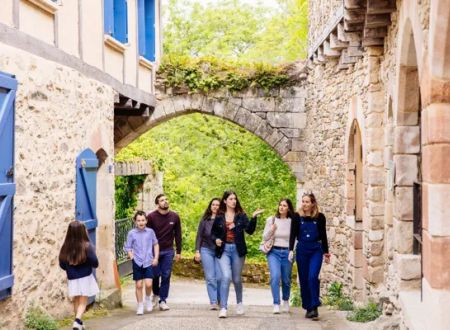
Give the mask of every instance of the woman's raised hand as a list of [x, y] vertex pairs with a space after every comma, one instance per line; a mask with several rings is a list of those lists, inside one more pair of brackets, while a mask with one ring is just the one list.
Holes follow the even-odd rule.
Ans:
[[263, 210], [265, 209], [258, 209], [254, 211], [252, 217], [256, 217], [265, 211]]

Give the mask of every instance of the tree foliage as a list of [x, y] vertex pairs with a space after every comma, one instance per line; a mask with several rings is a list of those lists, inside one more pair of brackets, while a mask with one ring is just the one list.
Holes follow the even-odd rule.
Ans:
[[214, 117], [198, 114], [192, 114], [173, 119], [152, 129], [120, 152], [117, 156], [117, 160], [121, 161], [139, 158], [151, 160], [164, 171], [164, 190], [170, 200], [171, 208], [178, 212], [182, 220], [184, 242], [183, 246], [184, 250], [193, 251], [198, 222], [210, 199], [214, 197], [221, 197], [224, 190], [232, 189], [236, 191], [246, 212], [250, 214], [258, 207], [266, 210], [259, 220], [256, 234], [247, 237], [249, 256], [255, 258], [262, 258], [257, 246], [261, 241], [261, 233], [266, 217], [274, 213], [279, 199], [285, 197], [295, 200], [296, 188], [296, 181], [288, 167], [268, 145], [252, 134], [236, 125]]
[[219, 58], [257, 62], [281, 63], [294, 61], [305, 57], [306, 53], [307, 27], [307, 0], [277, 0], [279, 7], [266, 7], [257, 2], [253, 4], [238, 0], [211, 1], [207, 3], [197, 0], [169, 0], [165, 10], [164, 42], [163, 47], [165, 54], [185, 55], [195, 57], [211, 56]]

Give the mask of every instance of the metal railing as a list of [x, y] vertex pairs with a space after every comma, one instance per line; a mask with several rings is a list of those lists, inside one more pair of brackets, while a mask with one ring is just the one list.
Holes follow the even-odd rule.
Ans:
[[115, 242], [116, 260], [118, 265], [126, 261], [127, 257], [127, 253], [125, 252], [123, 248], [126, 241], [128, 232], [134, 227], [133, 222], [131, 218], [127, 218], [123, 219], [119, 219], [115, 221]]

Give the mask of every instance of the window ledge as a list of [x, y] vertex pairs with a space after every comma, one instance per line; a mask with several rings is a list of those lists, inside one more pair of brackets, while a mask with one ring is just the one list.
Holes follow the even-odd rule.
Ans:
[[119, 41], [111, 36], [109, 35], [104, 35], [104, 41], [107, 46], [123, 54], [128, 46], [128, 44], [124, 44]]
[[53, 1], [49, 0], [25, 0], [33, 4], [39, 8], [53, 15], [57, 12], [58, 8], [58, 4]]
[[139, 65], [140, 65], [150, 70], [152, 70], [154, 65], [151, 61], [141, 56], [139, 58]]

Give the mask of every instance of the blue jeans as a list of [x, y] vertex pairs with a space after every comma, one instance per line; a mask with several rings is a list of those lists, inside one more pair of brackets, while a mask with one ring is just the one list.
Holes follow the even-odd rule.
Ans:
[[220, 268], [218, 260], [215, 256], [215, 251], [216, 250], [204, 247], [201, 247], [200, 252], [201, 256], [201, 260], [204, 272], [206, 283], [210, 304], [217, 304], [220, 299], [220, 295], [219, 290], [220, 286], [221, 274]]
[[267, 257], [270, 273], [270, 282], [273, 299], [273, 304], [280, 305], [280, 281], [281, 279], [282, 294], [282, 298], [284, 301], [288, 301], [290, 296], [291, 281], [292, 267], [292, 263], [288, 260], [288, 256], [289, 252], [288, 249], [280, 249], [272, 248]]
[[165, 302], [169, 294], [170, 282], [172, 268], [174, 256], [174, 250], [168, 250], [160, 251], [159, 257], [159, 261], [158, 265], [154, 268], [153, 291], [153, 295], [158, 295], [160, 298], [160, 302]]
[[221, 308], [227, 309], [227, 305], [231, 280], [233, 281], [234, 286], [236, 294], [236, 299], [237, 303], [242, 303], [242, 295], [243, 291], [241, 274], [245, 259], [245, 257], [239, 257], [235, 244], [230, 244], [226, 243], [223, 253], [219, 261], [220, 268], [222, 273], [222, 277], [220, 287], [220, 302]]
[[305, 310], [311, 310], [321, 305], [319, 297], [320, 290], [318, 277], [321, 269], [323, 257], [323, 252], [320, 243], [316, 242], [300, 242], [297, 246], [297, 253], [296, 258], [299, 278], [301, 290], [302, 306]]

